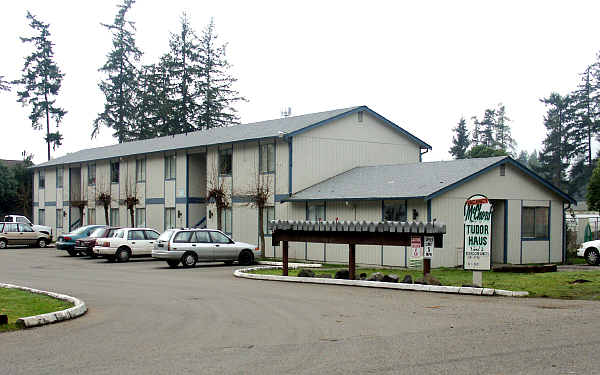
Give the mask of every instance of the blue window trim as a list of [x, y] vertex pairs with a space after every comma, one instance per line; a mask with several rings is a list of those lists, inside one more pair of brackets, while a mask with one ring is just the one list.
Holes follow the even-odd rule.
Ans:
[[[222, 148], [219, 146], [217, 150], [217, 154], [218, 160], [217, 159], [218, 171], [219, 177], [232, 177], [233, 173], [233, 145], [229, 146], [231, 147], [226, 147]], [[230, 156], [231, 154], [231, 171], [227, 174], [221, 173], [221, 155], [222, 151], [228, 151], [226, 150], [231, 150]]]
[[503, 246], [504, 250], [503, 259], [503, 263], [505, 264], [507, 263], [508, 251], [508, 206], [509, 202], [506, 198], [504, 201], [505, 202], [504, 207], [504, 233]]
[[[542, 237], [524, 237], [523, 234], [523, 220], [521, 219], [521, 235], [522, 241], [530, 242], [533, 241], [550, 241], [551, 235], [550, 225], [551, 215], [551, 207], [549, 206], [523, 206], [523, 202], [522, 204], [521, 209], [521, 218], [523, 217], [523, 209], [526, 208], [547, 208], [548, 210], [548, 227], [547, 231], [546, 236]], [[535, 226], [535, 209], [534, 211], [534, 228]]]
[[[262, 175], [266, 175], [275, 174], [276, 164], [275, 160], [276, 148], [276, 143], [274, 140], [269, 142], [261, 142], [259, 139], [258, 143], [259, 149], [259, 173]], [[262, 160], [263, 146], [267, 146], [272, 144], [273, 148], [273, 170], [271, 171], [262, 171]]]

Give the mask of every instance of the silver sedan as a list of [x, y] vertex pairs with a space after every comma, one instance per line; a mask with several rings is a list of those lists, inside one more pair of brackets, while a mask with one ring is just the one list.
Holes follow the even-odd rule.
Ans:
[[181, 263], [183, 267], [187, 268], [195, 266], [197, 262], [224, 262], [231, 265], [236, 260], [242, 265], [249, 265], [253, 263], [255, 258], [258, 254], [259, 248], [255, 245], [235, 241], [222, 232], [217, 230], [205, 229], [171, 229], [164, 232], [158, 239], [154, 246], [152, 253], [153, 258], [161, 259], [166, 261], [170, 267], [175, 268]]

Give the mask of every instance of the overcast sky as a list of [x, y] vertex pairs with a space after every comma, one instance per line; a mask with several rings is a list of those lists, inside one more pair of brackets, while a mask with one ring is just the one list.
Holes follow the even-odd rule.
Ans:
[[[169, 33], [178, 31], [180, 13], [187, 12], [194, 29], [199, 33], [213, 16], [220, 41], [228, 43], [227, 55], [238, 81], [237, 88], [250, 102], [237, 105], [243, 123], [278, 118], [283, 107], [291, 107], [294, 115], [365, 104], [433, 146], [433, 151], [425, 156], [424, 161], [448, 159], [453, 127], [461, 117], [481, 116], [484, 110], [504, 102], [519, 149], [539, 149], [544, 136], [543, 117], [546, 109], [538, 100], [554, 91], [565, 94], [577, 86], [579, 73], [594, 61], [600, 48], [600, 1], [418, 1], [409, 2], [373, 1], [299, 1], [295, 2], [170, 0], [166, 1], [137, 0], [128, 17], [136, 22], [138, 47], [144, 52], [143, 63], [151, 63], [168, 50]], [[97, 70], [104, 62], [111, 45], [111, 36], [99, 23], [113, 23], [118, 1], [25, 0], [4, 2], [2, 6], [0, 75], [17, 79], [28, 51], [18, 37], [30, 34], [25, 17], [28, 9], [41, 20], [50, 24], [56, 60], [65, 77], [58, 102], [68, 111], [60, 129], [64, 136], [63, 146], [52, 154], [58, 156], [85, 148], [115, 143], [111, 129], [104, 128], [96, 139], [90, 140], [92, 122], [103, 108], [104, 98], [97, 85], [101, 77]], [[46, 161], [44, 132], [32, 130], [28, 117], [30, 109], [21, 107], [14, 92], [0, 92], [2, 135], [1, 159], [19, 159], [23, 150], [33, 153], [35, 163]]]

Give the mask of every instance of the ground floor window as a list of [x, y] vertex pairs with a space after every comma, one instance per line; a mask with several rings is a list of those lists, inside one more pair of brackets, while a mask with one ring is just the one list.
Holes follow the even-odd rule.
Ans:
[[268, 206], [263, 208], [263, 230], [264, 234], [269, 235], [273, 234], [272, 233], [272, 232], [269, 228], [268, 224], [270, 221], [275, 219], [275, 207], [273, 206]]
[[41, 225], [45, 225], [45, 209], [38, 209], [38, 224]]
[[145, 208], [136, 208], [135, 213], [135, 219], [136, 227], [144, 227], [146, 226], [145, 215]]
[[61, 209], [56, 209], [56, 228], [63, 228], [63, 210]]
[[222, 209], [221, 222], [221, 227], [223, 232], [230, 234], [232, 233], [232, 208], [230, 207], [228, 208], [224, 208]]
[[307, 220], [314, 221], [321, 221], [325, 220], [325, 204], [323, 203], [310, 203], [308, 204], [307, 213]]
[[95, 208], [88, 208], [88, 213], [87, 211], [88, 217], [87, 216], [88, 221], [88, 225], [95, 225], [96, 223], [96, 212]]
[[113, 226], [119, 226], [119, 209], [117, 208], [111, 208], [110, 211], [110, 225]]
[[406, 201], [384, 201], [383, 210], [383, 221], [399, 221], [406, 222], [407, 218]]
[[549, 207], [522, 207], [522, 238], [527, 239], [549, 239]]
[[175, 228], [176, 226], [176, 209], [174, 208], [165, 208], [164, 225], [165, 230]]

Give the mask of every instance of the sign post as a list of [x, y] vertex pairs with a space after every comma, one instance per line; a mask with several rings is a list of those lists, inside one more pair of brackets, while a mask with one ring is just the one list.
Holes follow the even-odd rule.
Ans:
[[431, 260], [433, 256], [434, 238], [433, 236], [424, 236], [423, 252], [424, 264], [423, 270], [424, 276], [430, 273], [431, 271]]
[[411, 249], [409, 265], [410, 268], [421, 268], [423, 261], [423, 250], [420, 236], [412, 236], [411, 239]]
[[464, 242], [463, 265], [464, 270], [473, 270], [473, 285], [482, 287], [482, 271], [489, 271], [491, 268], [491, 233], [492, 205], [486, 196], [478, 194], [467, 199], [464, 206]]

